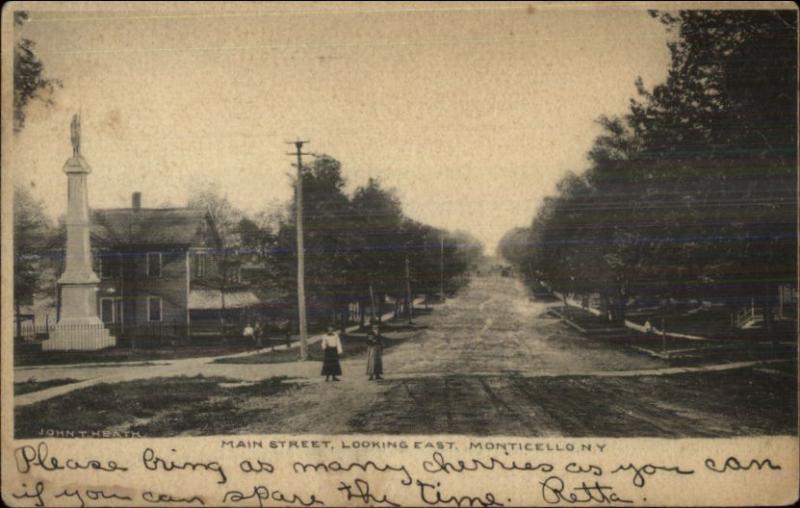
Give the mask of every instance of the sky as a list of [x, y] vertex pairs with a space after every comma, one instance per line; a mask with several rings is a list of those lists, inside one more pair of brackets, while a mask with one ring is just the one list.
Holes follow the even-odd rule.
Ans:
[[434, 226], [467, 231], [483, 241], [489, 254], [509, 228], [529, 225], [536, 210], [566, 172], [586, 169], [586, 154], [599, 130], [597, 117], [625, 113], [639, 75], [648, 88], [664, 80], [669, 59], [665, 29], [641, 8], [527, 4], [253, 4], [205, 6], [106, 6], [68, 12], [33, 12], [18, 34], [34, 41], [47, 75], [62, 80], [51, 107], [32, 101], [24, 130], [14, 137], [13, 177], [16, 184], [29, 186], [54, 218], [66, 210], [66, 175], [60, 170], [71, 153], [69, 122], [73, 113], [81, 110], [82, 153], [93, 169], [89, 179], [91, 208], [129, 207], [131, 192], [140, 191], [144, 207], [184, 206], [191, 192], [214, 187], [247, 213], [254, 214], [292, 197], [290, 139], [310, 140], [306, 151], [328, 154], [341, 161], [348, 192], [375, 176], [387, 187], [396, 189], [408, 216]]

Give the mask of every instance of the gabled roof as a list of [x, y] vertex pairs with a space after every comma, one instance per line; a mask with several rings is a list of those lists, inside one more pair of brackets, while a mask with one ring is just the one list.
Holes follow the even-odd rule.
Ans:
[[127, 207], [118, 209], [100, 209], [91, 211], [91, 234], [93, 244], [100, 247], [123, 245], [175, 245], [186, 246], [205, 245], [206, 215], [205, 210], [190, 208], [132, 209]]

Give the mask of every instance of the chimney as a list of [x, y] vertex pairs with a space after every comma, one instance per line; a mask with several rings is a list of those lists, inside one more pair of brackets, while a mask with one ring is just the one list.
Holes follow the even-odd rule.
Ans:
[[141, 192], [135, 192], [133, 193], [132, 194], [132, 210], [135, 211], [139, 211], [141, 208]]

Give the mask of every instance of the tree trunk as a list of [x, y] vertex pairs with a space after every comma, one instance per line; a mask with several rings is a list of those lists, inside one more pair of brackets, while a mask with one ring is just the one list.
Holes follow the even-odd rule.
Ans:
[[618, 300], [618, 311], [617, 320], [619, 324], [624, 325], [626, 318], [626, 314], [627, 296], [621, 293]]
[[613, 296], [609, 297], [609, 302], [611, 314], [611, 320], [614, 324], [624, 325], [626, 301], [627, 297], [623, 286], [619, 286], [615, 288]]
[[764, 328], [770, 338], [773, 347], [777, 347], [778, 339], [774, 325], [774, 307], [772, 287], [768, 284], [765, 288], [765, 295], [763, 307], [763, 314]]
[[623, 326], [625, 325], [627, 305], [628, 295], [629, 294], [628, 287], [629, 289], [628, 281], [623, 281], [618, 290], [618, 295], [619, 299], [618, 304], [618, 319], [619, 323]]
[[16, 323], [16, 335], [18, 338], [22, 336], [21, 315], [21, 306], [19, 302], [15, 301]]
[[604, 319], [609, 320], [609, 298], [608, 294], [605, 290], [601, 290], [600, 295], [601, 300], [600, 303], [600, 310]]
[[221, 306], [219, 316], [219, 320], [220, 334], [226, 344], [227, 342], [227, 337], [225, 333], [224, 318], [225, 304], [224, 287], [221, 291]]
[[369, 287], [370, 301], [370, 306], [371, 322], [375, 322], [376, 319], [375, 314], [375, 304], [376, 306], [374, 292], [372, 283]]

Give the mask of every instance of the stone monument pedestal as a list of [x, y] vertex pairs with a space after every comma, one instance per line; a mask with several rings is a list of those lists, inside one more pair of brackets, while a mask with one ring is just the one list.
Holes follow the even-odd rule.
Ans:
[[84, 283], [61, 283], [61, 318], [49, 334], [49, 339], [42, 343], [42, 351], [71, 350], [97, 350], [115, 346], [117, 341], [109, 332], [96, 314], [96, 283], [92, 282]]
[[80, 350], [87, 351], [103, 349], [116, 346], [116, 340], [103, 325], [99, 318], [95, 317], [73, 323], [67, 322], [59, 322], [49, 334], [50, 338], [42, 343], [42, 351], [69, 351]]
[[63, 169], [68, 177], [68, 206], [66, 220], [67, 233], [65, 254], [65, 270], [58, 282], [60, 291], [60, 313], [58, 322], [50, 333], [49, 339], [43, 342], [42, 347], [44, 351], [65, 350], [98, 350], [116, 345], [116, 339], [111, 335], [97, 315], [97, 292], [99, 279], [92, 269], [92, 256], [90, 244], [90, 222], [88, 202], [88, 188], [87, 179], [91, 169], [80, 153], [80, 118], [75, 114], [71, 126], [73, 150], [73, 155], [65, 164]]

